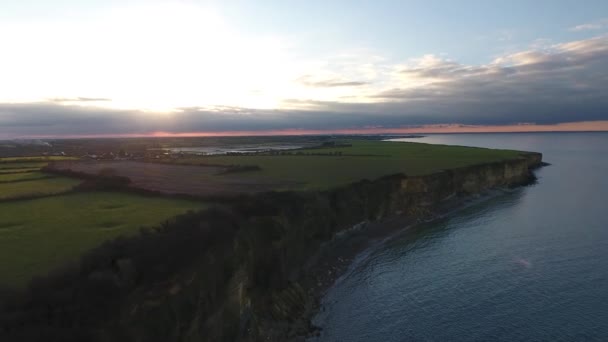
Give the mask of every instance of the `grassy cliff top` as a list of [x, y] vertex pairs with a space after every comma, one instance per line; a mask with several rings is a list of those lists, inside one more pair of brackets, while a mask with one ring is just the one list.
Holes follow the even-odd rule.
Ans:
[[305, 190], [313, 190], [326, 189], [366, 179], [372, 180], [388, 175], [402, 173], [409, 175], [420, 175], [434, 173], [443, 170], [515, 158], [522, 152], [517, 151], [489, 149], [468, 147], [402, 142], [370, 141], [355, 141], [346, 141], [340, 146], [300, 150], [287, 152], [241, 155], [200, 156], [178, 159], [173, 162], [188, 164], [209, 164], [251, 166], [258, 166], [261, 170], [222, 176], [252, 179], [280, 181], [290, 185], [284, 189]]
[[190, 210], [202, 209], [206, 207], [204, 203], [182, 200], [148, 197], [115, 192], [96, 192], [92, 193], [78, 193], [47, 197], [24, 201], [4, 202], [0, 203], [0, 276], [0, 286], [11, 286], [20, 287], [26, 284], [33, 276], [42, 275], [71, 261], [75, 261], [86, 251], [112, 238], [137, 233], [140, 227], [155, 226], [165, 220]]
[[[167, 219], [190, 210], [205, 208], [204, 203], [167, 198], [147, 197], [117, 192], [97, 192], [62, 194], [72, 191], [73, 187], [81, 183], [80, 179], [57, 176], [40, 171], [51, 161], [67, 161], [76, 159], [67, 157], [25, 157], [23, 158], [0, 158], [0, 288], [6, 286], [19, 288], [23, 286], [34, 276], [41, 276], [69, 262], [75, 261], [86, 251], [116, 237], [136, 233], [141, 226], [154, 226]], [[18, 200], [24, 198], [33, 198], [28, 200]]]

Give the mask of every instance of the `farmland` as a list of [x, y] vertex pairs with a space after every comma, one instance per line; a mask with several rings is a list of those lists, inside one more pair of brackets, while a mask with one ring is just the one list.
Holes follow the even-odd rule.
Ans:
[[33, 180], [40, 179], [51, 178], [55, 176], [47, 174], [40, 172], [27, 172], [25, 173], [12, 173], [0, 174], [0, 184], [2, 183], [17, 182]]
[[0, 182], [7, 179], [10, 179], [12, 174], [13, 175], [34, 172], [38, 171], [42, 168], [48, 165], [48, 161], [43, 161], [39, 158], [27, 157], [29, 158], [0, 158]]
[[22, 167], [24, 168], [6, 169], [0, 169], [0, 175], [10, 174], [23, 173], [34, 172], [40, 170], [40, 168], [38, 167]]
[[98, 245], [108, 239], [137, 232], [140, 227], [156, 225], [165, 220], [184, 212], [204, 208], [204, 203], [181, 200], [158, 198], [151, 198], [115, 192], [97, 192], [93, 193], [79, 193], [48, 197], [24, 201], [0, 202], [0, 279], [0, 285], [23, 286], [32, 276], [42, 275], [67, 262], [74, 261], [84, 252]]
[[[175, 159], [155, 160], [147, 163], [127, 161], [101, 161], [95, 162], [67, 161], [52, 163], [54, 169], [69, 169], [90, 174], [97, 174], [103, 170], [132, 179], [132, 186], [167, 193], [183, 193], [193, 195], [206, 195], [250, 193], [274, 190], [324, 190], [365, 179], [372, 180], [387, 175], [402, 173], [409, 175], [419, 175], [437, 172], [442, 170], [518, 157], [517, 151], [483, 149], [467, 147], [373, 141], [349, 141], [341, 146], [333, 147], [303, 149], [286, 152], [273, 152], [226, 155], [200, 156], [189, 155]], [[242, 167], [248, 172], [225, 172], [230, 169]]]
[[150, 198], [116, 192], [112, 193], [106, 192], [71, 193], [74, 187], [81, 183], [80, 179], [56, 176], [39, 171], [51, 161], [64, 161], [74, 159], [63, 157], [46, 157], [42, 158], [29, 157], [25, 158], [0, 158], [0, 286], [22, 287], [34, 276], [43, 275], [68, 262], [77, 260], [81, 254], [108, 239], [136, 232], [140, 227], [157, 225], [163, 221], [184, 212], [205, 207], [204, 203], [180, 200], [159, 198]]
[[75, 160], [79, 158], [67, 156], [32, 156], [30, 157], [4, 157], [0, 158], [0, 164], [5, 163], [9, 163], [20, 162], [24, 163], [37, 162], [42, 162], [46, 163], [51, 161], [70, 160]]
[[[171, 146], [166, 140], [114, 139], [54, 141], [52, 147], [79, 156], [78, 160], [33, 160], [15, 159], [0, 163], [0, 222], [0, 301], [7, 300], [0, 310], [0, 335], [7, 330], [11, 336], [0, 340], [15, 340], [13, 331], [26, 335], [40, 327], [45, 330], [32, 340], [45, 339], [50, 331], [54, 340], [92, 340], [76, 334], [80, 331], [98, 337], [103, 329], [104, 340], [120, 340], [131, 331], [146, 332], [128, 340], [170, 340], [175, 337], [221, 340], [228, 336], [222, 330], [237, 331], [242, 324], [245, 310], [264, 314], [247, 319], [269, 326], [282, 325], [311, 306], [314, 293], [325, 289], [339, 272], [335, 260], [346, 268], [350, 257], [340, 261], [340, 252], [357, 253], [368, 243], [411, 223], [430, 219], [457, 205], [456, 201], [497, 186], [518, 185], [533, 179], [528, 168], [541, 160], [533, 154], [514, 161], [522, 152], [380, 141], [378, 136], [355, 139], [325, 138], [317, 138], [317, 144], [285, 138], [274, 140], [271, 148], [260, 137], [256, 144], [246, 145], [247, 139], [237, 139], [236, 144], [196, 144], [208, 141], [181, 139], [179, 146]], [[189, 335], [191, 327], [221, 326], [220, 331], [206, 328]], [[433, 175], [412, 180], [394, 174]], [[466, 166], [476, 166], [456, 172], [440, 172]], [[298, 146], [290, 150], [279, 149], [285, 146]], [[137, 151], [126, 146], [139, 146]]]
[[37, 179], [19, 182], [14, 182], [0, 183], [0, 199], [5, 199], [26, 197], [41, 196], [66, 192], [72, 189], [76, 185], [80, 183], [80, 180], [63, 177], [58, 177], [52, 178]]
[[350, 146], [316, 149], [304, 149], [285, 154], [222, 155], [218, 156], [194, 156], [176, 160], [171, 162], [184, 164], [243, 165], [254, 165], [259, 167], [260, 171], [239, 174], [238, 178], [263, 181], [273, 180], [284, 185], [276, 190], [323, 190], [365, 179], [373, 180], [386, 175], [401, 173], [409, 175], [420, 175], [438, 172], [442, 170], [502, 160], [517, 157], [520, 152], [507, 150], [495, 150], [456, 146], [448, 146], [413, 143], [401, 143], [377, 141], [349, 141]]
[[0, 170], [7, 171], [5, 172], [10, 172], [10, 170], [27, 169], [39, 169], [47, 165], [47, 162], [3, 162], [5, 163], [0, 163]]
[[68, 169], [93, 175], [102, 172], [130, 178], [133, 187], [162, 192], [168, 194], [210, 195], [217, 194], [231, 194], [250, 193], [274, 190], [288, 184], [284, 181], [280, 182], [267, 177], [243, 177], [239, 175], [224, 175], [225, 167], [190, 165], [180, 165], [126, 161], [100, 161], [96, 162], [63, 162], [54, 164], [53, 169]]
[[27, 157], [29, 158], [4, 158], [0, 159], [0, 200], [28, 197], [36, 197], [49, 195], [66, 192], [70, 190], [76, 185], [80, 183], [79, 180], [62, 177], [55, 177], [51, 175], [40, 172], [40, 169], [48, 164], [47, 162], [41, 162], [39, 158]]
[[177, 158], [149, 159], [145, 161], [119, 160], [81, 161], [63, 157], [42, 159], [33, 157], [4, 159], [0, 160], [0, 268], [0, 285], [23, 286], [32, 276], [44, 274], [68, 262], [77, 260], [81, 254], [108, 239], [133, 233], [143, 226], [152, 226], [183, 212], [205, 207], [208, 202], [178, 200], [174, 198], [148, 197], [120, 192], [73, 192], [74, 186], [80, 184], [81, 179], [41, 172], [40, 168], [47, 165], [56, 170], [71, 170], [95, 176], [99, 174], [128, 177], [131, 187], [157, 191], [163, 194], [215, 195], [230, 195], [278, 190], [324, 190], [366, 179], [372, 180], [387, 175], [401, 173], [416, 175], [432, 173], [447, 169], [518, 157], [519, 152], [462, 147], [360, 140], [354, 140], [315, 148], [255, 153], [206, 156], [182, 155]]

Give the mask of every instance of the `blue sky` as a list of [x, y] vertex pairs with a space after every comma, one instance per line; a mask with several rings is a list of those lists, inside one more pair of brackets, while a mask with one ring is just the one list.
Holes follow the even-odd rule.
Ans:
[[[608, 89], [608, 1], [138, 1], [21, 1], [0, 1], [0, 41], [4, 48], [0, 60], [0, 137], [33, 136], [48, 132], [58, 135], [179, 133], [198, 132], [288, 130], [390, 129], [435, 125], [483, 125], [560, 124], [583, 121], [608, 122], [608, 105], [603, 95]], [[126, 117], [130, 127], [116, 126], [116, 117]]]
[[602, 20], [608, 15], [608, 2], [599, 0], [577, 1], [524, 0], [502, 1], [325, 1], [308, 1], [235, 1], [217, 2], [227, 15], [241, 26], [262, 33], [285, 32], [304, 42], [305, 47], [313, 51], [330, 52], [336, 49], [367, 49], [385, 53], [395, 60], [432, 53], [443, 54], [465, 63], [483, 63], [500, 54], [527, 47], [540, 39], [555, 43], [587, 37], [589, 32], [574, 32], [567, 29], [580, 24]]
[[[396, 60], [428, 54], [445, 54], [464, 63], [483, 63], [498, 55], [526, 47], [540, 40], [556, 43], [588, 37], [595, 32], [568, 30], [575, 26], [605, 20], [608, 16], [608, 2], [601, 0], [570, 1], [562, 0], [538, 0], [486, 1], [480, 0], [444, 1], [430, 0], [424, 1], [390, 0], [370, 1], [320, 0], [298, 1], [264, 0], [227, 0], [223, 1], [168, 1], [172, 3], [194, 4], [217, 11], [234, 26], [253, 34], [272, 35], [279, 33], [297, 41], [299, 52], [305, 55], [330, 54], [338, 50], [367, 49], [385, 54]], [[37, 1], [28, 0], [14, 1], [0, 1], [1, 8], [0, 17], [6, 20], [45, 20], [49, 18], [68, 19], [76, 15], [93, 15], [97, 11], [129, 4], [162, 3], [167, 1], [129, 1], [109, 0], [103, 1], [77, 0]]]

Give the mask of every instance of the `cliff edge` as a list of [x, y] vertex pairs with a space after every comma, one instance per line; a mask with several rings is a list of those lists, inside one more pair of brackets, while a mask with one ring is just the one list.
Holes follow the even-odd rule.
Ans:
[[542, 155], [538, 153], [522, 153], [518, 158], [448, 170], [423, 176], [391, 175], [372, 181], [363, 181], [328, 191], [310, 192], [272, 192], [239, 198], [229, 206], [183, 215], [156, 229], [148, 230], [137, 236], [117, 239], [86, 254], [80, 263], [33, 282], [27, 291], [3, 293], [0, 309], [0, 340], [12, 341], [275, 341], [298, 340], [311, 331], [310, 319], [320, 293], [312, 289], [320, 272], [328, 271], [321, 266], [328, 256], [318, 253], [345, 232], [366, 222], [364, 229], [383, 234], [381, 222], [398, 218], [412, 222], [433, 217], [449, 203], [460, 203], [462, 198], [500, 187], [514, 187], [534, 182], [533, 169], [542, 165]]

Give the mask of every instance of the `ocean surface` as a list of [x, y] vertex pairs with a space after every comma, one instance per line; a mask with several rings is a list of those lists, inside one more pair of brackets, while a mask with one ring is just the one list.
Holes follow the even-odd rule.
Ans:
[[524, 133], [518, 134], [479, 134], [433, 135], [407, 141], [523, 150], [543, 152], [545, 161], [553, 165], [537, 170], [538, 184], [510, 191], [469, 207], [442, 220], [407, 230], [352, 266], [350, 271], [330, 289], [314, 322], [323, 329], [318, 341], [576, 341], [608, 341], [608, 133]]

